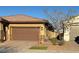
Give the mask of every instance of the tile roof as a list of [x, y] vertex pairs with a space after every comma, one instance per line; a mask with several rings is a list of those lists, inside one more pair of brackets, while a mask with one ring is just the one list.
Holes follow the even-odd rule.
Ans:
[[16, 15], [14, 16], [3, 16], [2, 18], [10, 22], [47, 22], [47, 20], [42, 19], [38, 18], [30, 17], [32, 16], [22, 15]]

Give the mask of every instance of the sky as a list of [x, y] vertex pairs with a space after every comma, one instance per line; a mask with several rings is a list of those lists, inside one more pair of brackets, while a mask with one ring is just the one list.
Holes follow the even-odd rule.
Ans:
[[46, 14], [44, 12], [45, 8], [46, 9], [50, 11], [52, 11], [58, 9], [60, 11], [66, 12], [69, 8], [77, 10], [79, 13], [79, 6], [0, 6], [0, 16], [7, 16], [11, 15], [22, 14], [27, 15], [38, 18], [42, 18], [45, 19], [46, 18]]

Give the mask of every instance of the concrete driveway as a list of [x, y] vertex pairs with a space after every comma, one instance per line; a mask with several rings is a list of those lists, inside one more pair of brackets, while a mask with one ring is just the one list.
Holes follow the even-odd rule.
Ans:
[[15, 52], [23, 52], [28, 51], [30, 47], [35, 46], [37, 42], [29, 41], [25, 41], [13, 40], [15, 41], [10, 41], [2, 43], [1, 44], [0, 49], [0, 53], [4, 53]]
[[46, 43], [48, 47], [48, 49], [46, 50], [35, 50], [31, 49], [33, 50], [29, 49], [29, 48], [33, 46], [34, 46], [38, 45], [36, 44], [37, 42], [26, 41], [22, 41], [14, 40], [15, 41], [10, 41], [3, 43], [0, 44], [0, 53], [63, 53], [61, 52], [70, 53], [68, 52], [73, 53], [79, 53], [79, 45], [75, 43], [71, 42], [67, 42], [63, 45], [61, 46], [49, 44]]

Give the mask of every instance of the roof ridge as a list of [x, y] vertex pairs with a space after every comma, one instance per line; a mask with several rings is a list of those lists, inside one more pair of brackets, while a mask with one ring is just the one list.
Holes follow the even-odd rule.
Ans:
[[15, 14], [17, 15], [13, 15], [3, 16], [0, 17], [9, 17], [14, 16], [12, 17], [19, 16], [24, 16], [36, 19], [46, 20], [47, 19], [39, 18], [35, 17], [23, 14]]

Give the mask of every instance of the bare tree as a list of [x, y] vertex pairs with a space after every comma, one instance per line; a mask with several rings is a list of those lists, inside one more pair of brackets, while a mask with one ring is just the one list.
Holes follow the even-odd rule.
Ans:
[[[73, 9], [69, 9], [65, 11], [59, 9], [57, 9], [51, 12], [49, 10], [45, 9], [44, 12], [47, 17], [47, 19], [52, 25], [54, 27], [54, 31], [55, 31], [60, 34], [57, 36], [57, 39], [51, 39], [55, 41], [55, 44], [56, 44], [56, 41], [59, 45], [62, 45], [64, 43], [63, 37], [64, 37], [64, 30], [68, 28], [68, 25], [65, 25], [65, 24], [70, 24], [70, 19], [72, 19], [75, 16], [78, 15], [77, 11]], [[65, 25], [65, 26], [64, 25]], [[58, 40], [57, 39], [58, 39]], [[57, 40], [57, 41], [56, 40]]]
[[57, 9], [51, 12], [46, 9], [45, 8], [44, 12], [47, 17], [47, 18], [54, 28], [55, 31], [59, 33], [62, 31], [63, 33], [64, 29], [63, 27], [64, 27], [63, 21], [65, 21], [69, 22], [70, 18], [71, 18], [75, 15], [78, 15], [76, 14], [77, 12], [77, 11], [73, 9], [67, 9], [69, 10], [62, 12], [64, 11], [61, 11], [57, 10]]

